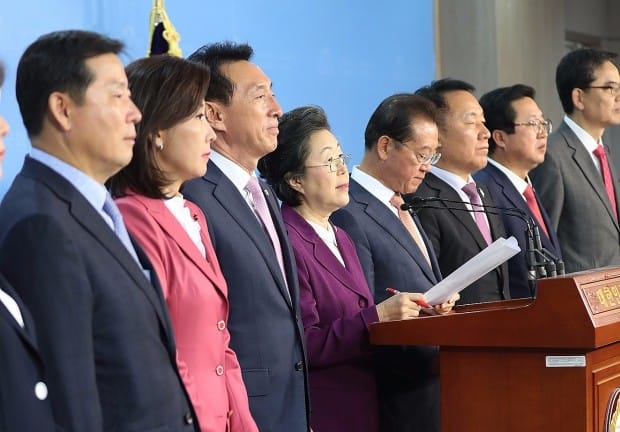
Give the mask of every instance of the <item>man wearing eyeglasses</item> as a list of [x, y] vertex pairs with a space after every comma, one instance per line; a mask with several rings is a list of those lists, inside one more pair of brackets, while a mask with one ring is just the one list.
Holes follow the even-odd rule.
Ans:
[[613, 61], [617, 54], [591, 49], [580, 49], [565, 55], [556, 68], [556, 87], [566, 115], [557, 130], [549, 136], [549, 147], [544, 162], [531, 172], [530, 177], [557, 233], [567, 273], [606, 266], [620, 265], [620, 229], [618, 223], [618, 176], [613, 164], [609, 163], [611, 148], [601, 139], [607, 126], [620, 124], [620, 74]]
[[[494, 202], [485, 187], [474, 182], [472, 174], [486, 166], [490, 133], [486, 127], [483, 110], [473, 93], [475, 89], [470, 83], [448, 78], [432, 82], [429, 86], [422, 87], [416, 93], [432, 101], [439, 111], [439, 139], [442, 157], [417, 190], [416, 196], [437, 198], [442, 201], [429, 208], [422, 208], [418, 212], [421, 222], [433, 245], [443, 276], [448, 275], [485, 248], [495, 240], [505, 235], [503, 224], [499, 215], [485, 210], [484, 206], [494, 206]], [[461, 304], [495, 301], [510, 298], [508, 283], [508, 265], [505, 262], [461, 291]]]
[[[548, 135], [553, 127], [551, 121], [543, 117], [543, 113], [534, 99], [536, 91], [531, 87], [520, 83], [512, 86], [495, 89], [482, 96], [480, 102], [484, 112], [487, 127], [490, 131], [488, 165], [473, 176], [476, 181], [486, 186], [497, 206], [505, 208], [515, 208], [520, 210], [538, 225], [542, 247], [556, 258], [560, 259], [559, 245], [555, 230], [541, 203], [537, 198], [528, 176], [528, 172], [544, 160]], [[526, 261], [526, 253], [528, 240], [526, 235], [527, 223], [521, 218], [504, 211], [502, 218], [507, 234], [515, 237], [522, 251], [509, 260], [509, 282], [511, 298], [521, 298], [533, 296], [528, 281], [528, 265]]]
[[[435, 109], [428, 100], [412, 94], [397, 94], [384, 99], [372, 115], [365, 130], [365, 151], [361, 164], [353, 169], [349, 186], [350, 202], [332, 214], [332, 220], [352, 237], [367, 281], [377, 304], [383, 301], [389, 296], [386, 288], [409, 292], [426, 292], [441, 280], [441, 273], [432, 246], [417, 218], [401, 210], [402, 194], [414, 192], [440, 156], [437, 152], [438, 134]], [[437, 352], [435, 347], [380, 347], [375, 357], [381, 432], [404, 432], [408, 431], [439, 432], [439, 382], [436, 368]]]

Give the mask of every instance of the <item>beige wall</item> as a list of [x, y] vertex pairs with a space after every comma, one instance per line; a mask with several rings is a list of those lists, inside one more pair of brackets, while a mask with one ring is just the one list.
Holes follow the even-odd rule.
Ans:
[[602, 47], [620, 52], [620, 1], [613, 0], [435, 0], [437, 31], [437, 77], [452, 77], [469, 81], [477, 87], [479, 95], [499, 86], [521, 83], [532, 85], [537, 91], [537, 100], [544, 112], [558, 125], [563, 113], [556, 93], [554, 80], [556, 64], [565, 53], [565, 36], [567, 31], [589, 38], [600, 38]]

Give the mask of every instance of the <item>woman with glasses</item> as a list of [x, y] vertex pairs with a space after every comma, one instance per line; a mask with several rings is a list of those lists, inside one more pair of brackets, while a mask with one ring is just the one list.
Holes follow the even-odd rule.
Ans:
[[282, 201], [282, 216], [287, 228], [296, 259], [300, 289], [300, 307], [305, 333], [309, 367], [309, 380], [312, 411], [311, 427], [318, 432], [342, 431], [375, 432], [379, 430], [377, 400], [368, 336], [369, 325], [376, 322], [412, 318], [418, 316], [420, 307], [415, 301], [423, 301], [423, 295], [416, 293], [399, 293], [375, 306], [363, 273], [353, 242], [345, 231], [329, 222], [331, 213], [346, 205], [349, 199], [348, 190], [349, 178], [346, 161], [350, 157], [342, 153], [341, 147], [332, 133], [324, 112], [320, 107], [304, 106], [288, 112], [280, 119], [277, 150], [259, 160], [258, 169]]
[[133, 157], [130, 163], [108, 182], [128, 228], [148, 255], [157, 273], [169, 311], [176, 341], [176, 355], [180, 373], [196, 412], [201, 432], [253, 432], [258, 430], [249, 410], [248, 400], [236, 355], [229, 346], [230, 336], [227, 325], [229, 310], [226, 284], [211, 242], [205, 217], [198, 207], [184, 199], [179, 190], [185, 181], [204, 175], [215, 134], [205, 116], [205, 98], [210, 79], [209, 70], [204, 66], [171, 56], [156, 56], [134, 61], [126, 69], [133, 100], [142, 113], [142, 119], [137, 126]]

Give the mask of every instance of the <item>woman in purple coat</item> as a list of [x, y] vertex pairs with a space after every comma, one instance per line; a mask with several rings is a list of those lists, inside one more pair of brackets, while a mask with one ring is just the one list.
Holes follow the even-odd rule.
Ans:
[[[420, 307], [415, 301], [424, 301], [423, 295], [418, 293], [400, 293], [375, 306], [353, 243], [345, 231], [330, 222], [330, 214], [349, 202], [346, 158], [337, 140], [331, 132], [324, 112], [320, 107], [306, 106], [287, 112], [280, 120], [277, 150], [260, 160], [258, 167], [261, 174], [273, 188], [282, 203], [282, 214], [296, 258], [300, 289], [300, 309], [305, 332], [309, 369], [309, 380], [312, 410], [311, 427], [318, 432], [342, 431], [373, 432], [379, 431], [376, 392], [368, 336], [369, 325], [375, 322], [418, 317]], [[437, 308], [441, 312], [448, 310], [449, 304]]]

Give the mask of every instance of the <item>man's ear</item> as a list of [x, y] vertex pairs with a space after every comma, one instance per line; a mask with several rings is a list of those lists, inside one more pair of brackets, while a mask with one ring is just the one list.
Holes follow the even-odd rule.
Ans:
[[377, 140], [376, 149], [377, 156], [380, 160], [385, 161], [388, 157], [389, 150], [392, 145], [391, 139], [387, 135], [383, 135]]
[[503, 131], [498, 129], [494, 129], [492, 133], [492, 137], [495, 142], [497, 148], [499, 148], [503, 150], [506, 148], [506, 132]]
[[226, 130], [224, 122], [225, 117], [225, 113], [220, 103], [212, 101], [206, 101], [206, 116], [209, 123], [213, 129], [217, 132]]
[[578, 88], [574, 88], [571, 93], [571, 97], [573, 104], [575, 108], [576, 109], [582, 112], [585, 106], [583, 102], [583, 100], [584, 90]]
[[48, 115], [51, 122], [63, 131], [69, 131], [72, 126], [72, 121], [75, 121], [72, 117], [73, 109], [76, 105], [72, 98], [66, 93], [57, 91], [50, 94], [47, 105], [48, 109]]

